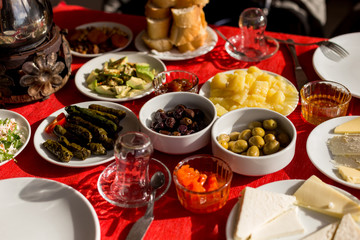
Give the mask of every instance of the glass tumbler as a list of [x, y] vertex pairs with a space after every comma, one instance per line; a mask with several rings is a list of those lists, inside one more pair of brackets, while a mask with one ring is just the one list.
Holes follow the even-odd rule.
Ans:
[[111, 186], [113, 193], [117, 195], [117, 198], [121, 200], [124, 204], [133, 205], [146, 201], [149, 196], [150, 187], [149, 186], [149, 162], [153, 152], [153, 146], [149, 137], [143, 133], [139, 132], [127, 132], [118, 137], [115, 143], [114, 149], [116, 164], [116, 174], [114, 182]]
[[342, 116], [346, 116], [348, 107], [351, 99], [351, 93], [346, 87], [339, 83], [331, 81], [324, 81], [313, 81], [308, 83], [304, 85], [300, 91], [301, 99], [301, 109], [302, 117], [308, 122], [312, 124], [317, 125], [329, 119]]
[[243, 52], [247, 57], [255, 59], [260, 59], [267, 54], [267, 45], [264, 33], [267, 25], [267, 20], [266, 16], [263, 11], [259, 8], [246, 8], [241, 14], [239, 18], [240, 40], [238, 46], [238, 51]]

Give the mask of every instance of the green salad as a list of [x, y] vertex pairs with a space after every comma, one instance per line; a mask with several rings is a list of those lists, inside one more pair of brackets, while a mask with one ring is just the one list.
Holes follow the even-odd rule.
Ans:
[[14, 155], [18, 150], [24, 144], [25, 140], [24, 134], [21, 132], [19, 126], [15, 120], [16, 119], [11, 119], [7, 118], [5, 119], [0, 119], [0, 162], [7, 160], [12, 159]]
[[156, 73], [155, 69], [151, 69], [150, 65], [147, 63], [132, 63], [128, 62], [128, 57], [124, 57], [117, 60], [111, 59], [103, 64], [103, 69], [96, 69], [91, 72], [87, 78], [86, 82], [89, 88], [98, 93], [111, 96], [118, 98], [124, 98], [133, 97], [144, 93], [152, 88], [152, 82]]

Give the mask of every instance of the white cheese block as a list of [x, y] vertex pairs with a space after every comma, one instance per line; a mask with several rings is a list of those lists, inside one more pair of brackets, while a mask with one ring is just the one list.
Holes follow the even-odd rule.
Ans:
[[300, 222], [297, 214], [298, 208], [296, 207], [292, 207], [278, 216], [274, 219], [265, 224], [259, 229], [255, 232], [251, 234], [250, 240], [266, 240], [277, 239], [283, 237], [291, 236], [303, 233], [304, 232], [304, 228]]
[[358, 118], [356, 118], [342, 124], [338, 126], [334, 129], [334, 133], [340, 133], [344, 134], [348, 133], [349, 134], [353, 134], [360, 133], [360, 117]]
[[338, 221], [327, 225], [326, 226], [302, 239], [303, 240], [332, 240], [338, 226], [339, 222], [340, 221]]
[[329, 139], [328, 142], [328, 146], [330, 150], [333, 155], [360, 155], [360, 135], [341, 135], [339, 136], [335, 136]]
[[239, 240], [243, 240], [248, 239], [251, 234], [257, 230], [264, 224], [268, 222], [276, 217], [293, 206], [296, 200], [294, 196], [257, 189], [249, 187], [246, 187], [243, 191], [243, 196], [239, 199], [240, 203], [240, 206], [238, 214], [238, 221], [235, 230], [234, 235], [234, 239]]
[[353, 168], [345, 166], [340, 166], [342, 165], [338, 166], [338, 169], [341, 176], [344, 180], [351, 183], [358, 184], [360, 183], [360, 170]]
[[343, 155], [336, 155], [338, 156], [334, 156], [334, 158], [332, 162], [336, 167], [339, 165], [341, 165], [353, 168], [360, 169], [360, 155], [351, 155], [347, 156]]
[[354, 220], [350, 214], [345, 214], [347, 215], [344, 215], [338, 227], [334, 237], [333, 240], [359, 240], [360, 238], [360, 229], [358, 225]]
[[339, 218], [348, 213], [352, 214], [356, 221], [360, 221], [360, 205], [356, 202], [334, 188], [327, 184], [323, 182], [317, 177], [313, 175], [302, 184], [299, 188], [294, 194], [297, 200], [297, 204], [315, 211]]

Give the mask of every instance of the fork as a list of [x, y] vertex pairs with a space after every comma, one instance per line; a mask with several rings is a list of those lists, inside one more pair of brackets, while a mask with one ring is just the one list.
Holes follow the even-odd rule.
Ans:
[[315, 45], [319, 46], [324, 55], [329, 58], [329, 59], [337, 62], [346, 57], [349, 55], [348, 51], [338, 44], [334, 42], [330, 41], [321, 41], [310, 43], [305, 43], [291, 42], [287, 40], [277, 39], [276, 40], [281, 43], [303, 46], [305, 46]]

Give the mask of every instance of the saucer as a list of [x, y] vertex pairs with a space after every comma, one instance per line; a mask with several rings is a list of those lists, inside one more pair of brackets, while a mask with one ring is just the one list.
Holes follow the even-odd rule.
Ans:
[[[128, 208], [132, 208], [141, 207], [146, 205], [148, 201], [148, 198], [143, 201], [132, 204], [130, 204], [118, 198], [118, 195], [111, 191], [111, 185], [113, 184], [116, 174], [116, 161], [104, 169], [99, 177], [97, 185], [99, 193], [105, 200], [114, 205], [121, 207]], [[155, 172], [160, 171], [164, 173], [165, 177], [165, 182], [163, 186], [156, 191], [155, 201], [161, 198], [168, 190], [171, 184], [171, 175], [169, 170], [163, 163], [156, 159], [152, 158], [149, 164], [149, 180]]]
[[[271, 57], [277, 52], [279, 48], [279, 42], [272, 38], [267, 36], [265, 40], [267, 45], [267, 52], [259, 57], [254, 57], [244, 54], [245, 55], [240, 55], [234, 52], [234, 50], [232, 46], [227, 42], [225, 44], [225, 49], [230, 56], [238, 60], [249, 62], [256, 62], [261, 61], [267, 59]], [[236, 35], [229, 38], [229, 41], [235, 45], [236, 47], [241, 37], [240, 35]]]

